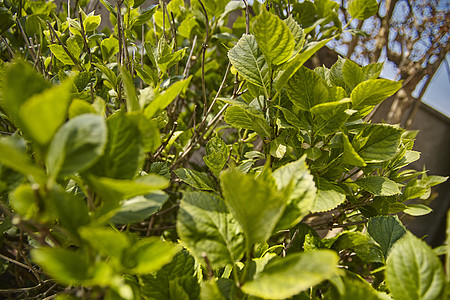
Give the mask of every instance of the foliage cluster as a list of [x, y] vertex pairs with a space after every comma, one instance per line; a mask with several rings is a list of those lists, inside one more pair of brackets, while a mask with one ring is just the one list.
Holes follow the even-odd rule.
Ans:
[[[339, 21], [339, 4], [330, 0], [295, 2], [274, 1], [256, 2], [192, 0], [189, 6], [180, 0], [142, 8], [144, 1], [100, 1], [109, 11], [113, 28], [99, 31], [101, 16], [84, 12], [89, 1], [78, 1], [79, 7], [72, 9], [44, 1], [4, 0], [0, 8], [1, 59], [0, 76], [0, 175], [2, 296], [20, 298], [101, 299], [444, 299], [449, 284], [438, 256], [450, 253], [445, 246], [434, 250], [407, 231], [396, 214], [422, 215], [431, 212], [426, 203], [432, 187], [447, 179], [404, 168], [421, 157], [413, 148], [415, 133], [393, 125], [369, 123], [365, 118], [373, 108], [401, 88], [402, 83], [378, 78], [383, 64], [376, 63], [362, 67], [342, 57], [330, 68], [308, 69], [302, 65], [324, 45], [344, 32], [364, 34]], [[353, 18], [363, 20], [378, 12], [377, 1], [353, 0], [346, 9]], [[232, 11], [243, 12], [234, 22], [228, 22]], [[418, 198], [422, 203], [407, 202]]]

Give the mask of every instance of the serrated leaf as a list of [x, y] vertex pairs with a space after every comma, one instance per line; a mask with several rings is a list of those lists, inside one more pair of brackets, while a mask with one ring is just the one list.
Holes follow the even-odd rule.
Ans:
[[392, 216], [379, 216], [369, 219], [367, 226], [367, 232], [380, 246], [384, 256], [386, 258], [395, 242], [399, 239], [406, 233], [406, 229], [399, 219], [397, 215]]
[[[261, 126], [256, 128], [254, 119], [258, 118], [260, 121], [265, 122], [262, 112], [261, 112], [254, 108], [247, 105], [248, 106], [232, 106], [228, 107], [225, 116], [225, 122], [226, 122], [234, 127], [252, 130], [260, 129], [260, 127], [267, 128]], [[264, 130], [262, 134], [264, 137]], [[257, 130], [260, 132], [262, 130]], [[261, 122], [258, 124], [262, 124]]]
[[229, 210], [242, 227], [247, 238], [248, 245], [259, 242], [265, 242], [271, 234], [277, 222], [284, 210], [287, 201], [282, 192], [278, 191], [264, 180], [257, 180], [251, 175], [246, 175], [236, 170], [223, 172], [221, 176], [221, 184], [226, 204]]
[[208, 190], [215, 191], [215, 185], [213, 181], [212, 181], [210, 177], [204, 173], [184, 168], [181, 168], [174, 171], [174, 173], [182, 180], [186, 183], [196, 188], [203, 190]]
[[397, 183], [393, 181], [386, 177], [380, 176], [366, 176], [368, 177], [361, 178], [355, 181], [356, 184], [363, 189], [376, 196], [390, 196], [395, 195], [400, 193]]
[[60, 175], [64, 176], [83, 171], [95, 163], [103, 153], [107, 140], [107, 130], [105, 121], [101, 116], [90, 114], [85, 114], [76, 117], [70, 120], [61, 127], [56, 133], [50, 145], [46, 160], [47, 172], [54, 178]]
[[256, 17], [253, 23], [253, 31], [259, 48], [266, 58], [269, 64], [279, 65], [291, 58], [295, 45], [293, 36], [287, 25], [278, 17], [270, 13], [266, 10], [262, 10], [261, 14]]
[[301, 67], [290, 79], [286, 87], [286, 91], [290, 99], [294, 105], [296, 107], [303, 110], [310, 110], [314, 106], [318, 104], [323, 103], [328, 101], [329, 95], [328, 90], [322, 78], [318, 74], [311, 70], [305, 67]]
[[327, 250], [317, 250], [317, 251], [306, 253], [297, 253], [269, 262], [261, 273], [254, 279], [245, 283], [242, 288], [245, 293], [263, 298], [278, 299], [284, 299], [295, 295], [302, 291], [333, 277], [340, 273], [337, 267], [338, 261], [338, 257], [334, 252]]
[[335, 184], [327, 180], [319, 177], [316, 181], [317, 193], [315, 200], [314, 205], [311, 211], [314, 212], [321, 212], [330, 210], [336, 207], [344, 202], [346, 198], [345, 191]]
[[236, 68], [241, 76], [252, 84], [262, 87], [267, 92], [269, 84], [269, 66], [263, 54], [259, 48], [255, 38], [253, 35], [244, 34], [233, 48], [228, 51], [228, 56], [233, 67]]
[[377, 105], [392, 95], [399, 90], [402, 86], [402, 82], [397, 82], [386, 79], [372, 79], [360, 83], [354, 88], [350, 96], [353, 104], [352, 109], [356, 109], [359, 110], [365, 107]]
[[359, 65], [349, 59], [346, 59], [345, 62], [342, 67], [342, 74], [346, 85], [349, 91], [352, 91], [360, 82], [364, 81], [364, 77], [362, 69]]
[[374, 15], [378, 12], [378, 4], [376, 0], [352, 0], [348, 5], [348, 10], [351, 16], [356, 19], [363, 20], [364, 20]]
[[390, 290], [393, 297], [397, 300], [434, 299], [443, 299], [446, 284], [443, 269], [441, 263], [438, 258], [427, 244], [408, 232], [399, 240], [394, 245], [387, 259], [386, 282]]
[[118, 224], [123, 224], [136, 223], [144, 220], [158, 211], [168, 198], [168, 195], [163, 192], [156, 191], [146, 195], [140, 196], [135, 197], [124, 201], [121, 206], [118, 212], [111, 218], [111, 222]]
[[287, 19], [283, 20], [288, 27], [294, 39], [295, 44], [294, 49], [294, 54], [296, 55], [303, 47], [305, 40], [305, 34], [303, 30], [294, 18], [293, 18], [291, 14]]
[[[186, 299], [193, 300], [198, 299], [200, 292], [200, 288], [196, 274], [195, 259], [186, 251], [181, 251], [175, 255], [171, 262], [166, 265], [156, 272], [143, 275], [138, 275], [139, 284], [141, 289], [142, 295], [145, 299]], [[181, 293], [183, 297], [179, 297]]]
[[229, 264], [233, 265], [241, 259], [245, 249], [244, 236], [242, 230], [236, 221], [228, 211], [223, 200], [212, 194], [204, 192], [194, 192], [190, 193], [185, 193], [181, 202], [177, 220], [177, 230], [182, 243], [196, 256], [198, 261], [205, 265], [205, 255], [213, 268], [218, 268], [223, 267]]
[[208, 167], [213, 173], [217, 177], [222, 170], [226, 163], [227, 162], [228, 154], [227, 146], [220, 137], [213, 137], [207, 144], [205, 149], [207, 154], [202, 158]]
[[65, 51], [62, 45], [52, 44], [48, 46], [53, 55], [60, 61], [64, 64], [67, 65], [75, 65], [75, 63]]
[[273, 176], [279, 190], [282, 190], [290, 187], [292, 191], [290, 191], [286, 208], [276, 227], [277, 230], [289, 228], [296, 224], [306, 215], [312, 210], [317, 192], [313, 178], [309, 171], [305, 162], [305, 156], [296, 161], [286, 164], [274, 171]]
[[432, 212], [433, 210], [429, 207], [423, 204], [406, 204], [406, 208], [402, 211], [405, 213], [412, 216], [421, 216], [426, 215]]
[[108, 135], [107, 143], [103, 156], [88, 170], [97, 176], [104, 177], [109, 177], [119, 179], [129, 179], [133, 178], [141, 167], [144, 159], [144, 154], [141, 136], [137, 127], [125, 114], [122, 110], [119, 110], [107, 119]]

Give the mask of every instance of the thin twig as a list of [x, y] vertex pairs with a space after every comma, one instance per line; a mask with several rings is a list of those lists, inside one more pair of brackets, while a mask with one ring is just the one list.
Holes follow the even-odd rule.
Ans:
[[2, 254], [0, 254], [0, 258], [1, 258], [5, 260], [15, 264], [28, 270], [31, 271], [38, 281], [40, 284], [41, 282], [41, 280], [38, 273], [31, 267], [18, 261], [8, 257]]

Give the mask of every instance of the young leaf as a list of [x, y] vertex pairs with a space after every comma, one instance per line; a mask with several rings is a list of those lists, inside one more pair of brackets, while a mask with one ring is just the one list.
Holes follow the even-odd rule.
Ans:
[[390, 196], [395, 195], [400, 193], [398, 186], [395, 182], [386, 177], [378, 176], [366, 176], [368, 177], [358, 179], [355, 182], [358, 186], [372, 194], [376, 196]]
[[60, 61], [65, 65], [75, 65], [75, 63], [71, 58], [66, 52], [63, 47], [63, 46], [56, 44], [55, 44], [48, 45], [48, 46], [53, 55]]
[[233, 67], [236, 68], [241, 76], [248, 81], [253, 84], [264, 88], [267, 94], [269, 83], [269, 66], [263, 54], [259, 48], [255, 38], [253, 35], [244, 34], [233, 48], [228, 51], [228, 56]]
[[411, 234], [407, 233], [395, 243], [387, 259], [386, 282], [393, 297], [397, 300], [426, 299], [443, 299], [446, 284], [443, 269], [441, 263], [432, 250], [427, 244]]
[[338, 257], [334, 252], [327, 250], [317, 250], [317, 251], [306, 253], [297, 253], [269, 262], [261, 273], [251, 281], [245, 283], [242, 288], [245, 293], [263, 298], [278, 299], [284, 299], [295, 295], [302, 291], [307, 289], [339, 274], [337, 266], [338, 262]]
[[265, 242], [270, 236], [277, 222], [284, 210], [287, 201], [282, 192], [276, 190], [272, 185], [265, 181], [254, 179], [253, 175], [246, 175], [236, 170], [225, 172], [221, 174], [221, 184], [227, 207], [242, 227], [247, 237], [247, 247], [258, 242]]
[[111, 36], [110, 37], [102, 40], [100, 46], [101, 51], [103, 60], [105, 62], [109, 60], [111, 56], [112, 56], [118, 53], [119, 49], [119, 44], [118, 40], [115, 37]]
[[363, 20], [364, 20], [376, 14], [378, 10], [378, 4], [376, 0], [352, 0], [348, 5], [348, 9], [351, 16], [356, 19]]
[[253, 23], [253, 31], [259, 48], [266, 58], [269, 64], [279, 65], [291, 58], [295, 45], [293, 36], [287, 25], [278, 17], [268, 12], [267, 10], [263, 9], [260, 15], [256, 17]]
[[184, 168], [181, 168], [174, 171], [175, 174], [186, 183], [196, 188], [203, 190], [208, 190], [215, 191], [215, 185], [213, 181], [204, 173]]
[[379, 216], [369, 219], [367, 226], [367, 231], [370, 236], [380, 245], [382, 251], [385, 258], [387, 258], [391, 248], [397, 240], [401, 238], [406, 232], [406, 230], [404, 226], [395, 214], [394, 216]]
[[303, 30], [291, 15], [286, 19], [282, 21], [288, 26], [288, 27], [294, 39], [295, 44], [294, 49], [294, 53], [295, 55], [300, 52], [300, 51], [303, 47], [303, 45], [305, 41], [305, 34]]
[[97, 29], [101, 22], [101, 15], [89, 15], [83, 20], [83, 24], [85, 32], [89, 32], [94, 30]]
[[423, 204], [406, 204], [406, 208], [402, 211], [405, 213], [412, 216], [421, 216], [426, 215], [432, 212], [433, 210], [429, 207]]
[[141, 136], [138, 128], [125, 114], [121, 109], [107, 119], [108, 134], [107, 143], [104, 153], [100, 159], [88, 171], [100, 177], [109, 177], [119, 179], [130, 179], [134, 177], [144, 161], [144, 154]]
[[182, 244], [186, 246], [197, 258], [203, 265], [205, 262], [204, 254], [213, 268], [218, 268], [223, 267], [229, 264], [233, 265], [241, 259], [245, 249], [244, 236], [240, 227], [228, 211], [223, 200], [212, 194], [204, 192], [194, 192], [190, 193], [185, 193], [181, 202], [177, 222], [177, 229]]
[[106, 144], [107, 136], [107, 131], [105, 122], [102, 116], [90, 114], [85, 114], [76, 117], [70, 120], [61, 127], [56, 133], [51, 143], [46, 159], [46, 164], [48, 173], [55, 178], [59, 175], [63, 176], [82, 171], [89, 167], [98, 160], [103, 153]]

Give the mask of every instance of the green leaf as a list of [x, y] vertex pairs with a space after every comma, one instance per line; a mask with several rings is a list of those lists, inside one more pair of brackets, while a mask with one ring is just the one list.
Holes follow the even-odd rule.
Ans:
[[181, 93], [185, 91], [189, 84], [192, 76], [187, 77], [189, 78], [176, 82], [169, 87], [164, 93], [160, 94], [145, 108], [144, 113], [145, 116], [150, 119], [159, 111], [164, 109]]
[[107, 141], [107, 131], [105, 122], [102, 116], [90, 114], [85, 114], [76, 117], [70, 120], [61, 127], [56, 133], [51, 143], [46, 159], [47, 172], [54, 178], [60, 175], [64, 176], [85, 170], [98, 160], [103, 153]]
[[130, 274], [146, 274], [160, 270], [164, 266], [171, 262], [173, 258], [182, 248], [178, 245], [177, 245], [162, 241], [159, 237], [152, 237], [148, 238], [144, 238], [133, 244], [131, 248], [126, 249], [122, 263]]
[[303, 30], [297, 22], [292, 16], [293, 15], [289, 15], [289, 17], [283, 21], [288, 27], [294, 39], [295, 44], [294, 49], [294, 53], [295, 55], [300, 52], [300, 51], [303, 47], [305, 40], [305, 34]]
[[124, 201], [121, 206], [118, 212], [111, 218], [111, 222], [118, 224], [123, 224], [136, 223], [144, 220], [158, 211], [166, 201], [168, 199], [168, 195], [160, 191], [156, 191], [149, 194], [132, 198]]
[[181, 168], [174, 171], [175, 174], [186, 183], [196, 188], [203, 190], [208, 190], [215, 191], [215, 185], [213, 181], [212, 181], [210, 177], [204, 173], [184, 168]]
[[392, 95], [399, 90], [402, 86], [402, 82], [397, 82], [386, 79], [372, 79], [360, 83], [354, 88], [350, 96], [353, 104], [352, 109], [360, 110], [365, 107], [377, 105]]
[[348, 110], [351, 103], [350, 99], [346, 98], [338, 101], [336, 101], [318, 104], [311, 108], [311, 112], [313, 116], [313, 122], [316, 131], [323, 135], [327, 135], [336, 132], [340, 130], [341, 126], [343, 126], [351, 115]]
[[397, 215], [392, 216], [379, 216], [369, 219], [367, 226], [367, 232], [380, 246], [384, 256], [386, 258], [395, 242], [403, 236], [406, 232], [405, 228], [399, 219]]
[[244, 34], [233, 48], [228, 51], [228, 56], [230, 61], [234, 68], [236, 68], [241, 76], [248, 81], [253, 84], [264, 88], [267, 94], [270, 79], [269, 66], [263, 54], [259, 48], [256, 40], [253, 35]]
[[[282, 72], [275, 82], [275, 86], [277, 90], [277, 94], [281, 92], [282, 88], [286, 85], [292, 76], [302, 67], [305, 62], [321, 48], [327, 43], [333, 39], [333, 36], [331, 38], [317, 42], [312, 42], [307, 44], [304, 48], [302, 52], [297, 54], [293, 59], [288, 62], [286, 66], [284, 66]], [[275, 99], [276, 97], [272, 97]]]
[[345, 62], [342, 67], [342, 74], [346, 85], [349, 91], [351, 91], [361, 82], [365, 80], [363, 72], [361, 67], [357, 64], [349, 59], [346, 59]]
[[282, 192], [277, 191], [272, 185], [265, 181], [254, 179], [253, 175], [246, 175], [236, 170], [223, 172], [221, 176], [221, 185], [226, 204], [229, 210], [242, 227], [247, 237], [247, 246], [253, 245], [253, 243], [264, 242], [269, 238], [277, 222], [284, 210], [287, 201]]
[[161, 176], [151, 174], [139, 178], [135, 180], [125, 180], [102, 177], [96, 177], [92, 175], [87, 175], [86, 180], [91, 187], [102, 197], [104, 201], [119, 201], [141, 195], [145, 195], [153, 191], [163, 189], [168, 186], [168, 180]]
[[33, 219], [37, 218], [43, 207], [39, 207], [44, 203], [37, 203], [35, 192], [32, 187], [28, 184], [23, 184], [18, 186], [14, 191], [10, 193], [9, 198], [9, 203], [14, 212], [18, 214], [25, 219]]
[[0, 137], [0, 163], [5, 166], [14, 170], [26, 176], [31, 176], [35, 182], [41, 184], [45, 184], [46, 179], [46, 175], [43, 169], [40, 168], [33, 163], [30, 158], [23, 150], [18, 147], [15, 136], [8, 137]]
[[153, 152], [161, 145], [160, 134], [155, 121], [148, 118], [141, 112], [134, 113], [128, 113], [127, 116], [137, 127], [140, 133], [141, 139], [142, 144], [145, 152]]
[[[209, 0], [207, 1], [202, 1], [203, 5], [204, 4], [210, 23], [213, 18], [218, 18], [225, 10], [225, 8], [229, 1], [227, 0]], [[202, 14], [204, 14], [203, 9], [201, 8], [198, 0], [193, 0], [192, 6], [193, 5], [194, 6], [201, 11]]]
[[414, 236], [410, 233], [407, 233], [399, 240], [394, 245], [387, 259], [386, 282], [393, 297], [397, 300], [434, 299], [443, 299], [446, 284], [443, 269], [441, 263], [430, 247], [424, 242]]
[[203, 300], [208, 300], [212, 299], [219, 300], [226, 300], [226, 299], [219, 289], [218, 285], [217, 284], [218, 281], [211, 280], [209, 281], [205, 281], [201, 283], [201, 290], [200, 299]]
[[[258, 129], [258, 131], [262, 133], [262, 136], [266, 136], [264, 135], [265, 130], [259, 130], [267, 127], [262, 125], [265, 120], [262, 113], [256, 109], [250, 106], [229, 106], [225, 114], [225, 122], [226, 122], [234, 127], [239, 128], [254, 130]], [[259, 119], [261, 122], [257, 123], [261, 126], [254, 126], [256, 123], [255, 119]]]
[[358, 154], [353, 147], [350, 142], [347, 135], [344, 133], [342, 133], [343, 142], [344, 146], [343, 157], [342, 155], [343, 162], [349, 164], [360, 167], [364, 167], [367, 165], [364, 161]]
[[63, 124], [67, 117], [67, 113], [71, 99], [70, 91], [71, 93], [72, 82], [69, 80], [61, 85], [45, 90], [43, 93], [33, 96], [24, 103], [20, 108], [19, 114], [23, 124], [24, 130], [36, 143], [45, 148], [49, 143], [59, 127]]
[[351, 16], [356, 19], [363, 20], [364, 20], [374, 15], [378, 12], [378, 4], [376, 0], [352, 0], [348, 5], [348, 10]]
[[107, 61], [114, 55], [118, 53], [119, 49], [119, 44], [118, 40], [115, 37], [111, 36], [110, 37], [105, 39], [101, 41], [100, 47], [103, 61]]
[[119, 179], [129, 179], [133, 178], [141, 167], [144, 159], [144, 154], [141, 136], [138, 128], [121, 109], [112, 115], [107, 119], [108, 135], [106, 147], [102, 156], [88, 171], [100, 177], [109, 177]]
[[433, 210], [429, 207], [423, 204], [406, 204], [406, 208], [402, 211], [405, 213], [412, 216], [421, 216], [426, 215], [432, 212]]
[[136, 18], [132, 20], [132, 26], [140, 26], [146, 24], [152, 17], [158, 7], [158, 5], [150, 5], [150, 6], [143, 10], [140, 15]]
[[89, 15], [83, 20], [83, 24], [85, 32], [89, 32], [94, 30], [97, 29], [101, 22], [101, 15]]
[[290, 99], [294, 105], [296, 107], [303, 110], [310, 110], [314, 106], [318, 104], [323, 103], [328, 101], [329, 95], [328, 90], [322, 78], [315, 72], [305, 67], [301, 67], [290, 79], [286, 87], [286, 91]]
[[317, 192], [313, 178], [309, 171], [305, 162], [305, 156], [293, 162], [286, 164], [274, 171], [273, 176], [279, 190], [290, 188], [290, 191], [286, 208], [275, 229], [286, 229], [291, 227], [297, 223], [312, 210]]
[[261, 273], [254, 279], [245, 283], [242, 288], [245, 293], [263, 298], [278, 299], [284, 299], [295, 295], [302, 291], [307, 289], [339, 274], [337, 266], [338, 262], [338, 257], [334, 252], [327, 250], [317, 250], [317, 251], [306, 253], [296, 253], [280, 259], [270, 261]]
[[278, 17], [268, 12], [267, 10], [263, 9], [260, 15], [256, 17], [253, 23], [253, 31], [259, 48], [266, 58], [269, 64], [279, 65], [291, 58], [295, 45], [293, 36], [287, 25]]
[[393, 181], [386, 177], [378, 176], [368, 176], [364, 178], [361, 178], [355, 181], [356, 184], [363, 189], [376, 196], [390, 196], [400, 194], [400, 191], [396, 182]]
[[63, 47], [63, 46], [56, 44], [55, 44], [48, 45], [48, 46], [53, 55], [60, 61], [64, 64], [67, 65], [75, 65], [75, 63], [66, 52]]
[[180, 237], [181, 241], [204, 266], [205, 264], [205, 255], [213, 268], [218, 268], [223, 267], [229, 264], [233, 265], [241, 259], [245, 249], [244, 236], [240, 227], [228, 211], [223, 200], [212, 194], [204, 192], [193, 192], [191, 193], [185, 193], [181, 202], [177, 220], [177, 230]]
[[321, 212], [330, 210], [336, 207], [344, 202], [346, 198], [345, 191], [341, 189], [338, 185], [327, 180], [319, 177], [316, 181], [316, 186], [318, 191], [312, 211], [313, 212]]
[[171, 262], [164, 266], [157, 272], [144, 275], [138, 275], [139, 284], [141, 289], [142, 295], [144, 299], [186, 299], [193, 300], [198, 299], [200, 292], [200, 288], [196, 274], [195, 259], [186, 251], [181, 251], [176, 254]]
[[11, 27], [14, 23], [13, 19], [12, 14], [8, 9], [4, 7], [0, 7], [0, 34], [2, 34]]
[[43, 248], [39, 249], [33, 249], [31, 253], [32, 259], [37, 263], [42, 266], [46, 273], [62, 284], [70, 285], [79, 284], [89, 279], [90, 262], [88, 260], [88, 256], [82, 253], [60, 248]]
[[381, 248], [371, 240], [369, 236], [364, 234], [360, 232], [344, 232], [339, 236], [333, 244], [332, 248], [338, 252], [347, 249], [352, 250], [364, 261], [368, 262], [372, 262], [383, 263], [384, 261], [383, 254]]
[[385, 297], [374, 289], [369, 283], [364, 280], [353, 278], [346, 277], [342, 279], [341, 278], [335, 279], [333, 283], [340, 280], [341, 287], [339, 290], [339, 295], [333, 295], [332, 292], [328, 293], [324, 299], [329, 300], [346, 300], [350, 299], [379, 300], [386, 300], [392, 298]]
[[39, 75], [28, 62], [19, 61], [6, 67], [1, 84], [1, 90], [0, 105], [15, 124], [21, 126], [19, 112], [22, 105], [32, 96], [43, 92], [43, 91], [51, 86], [49, 82]]
[[208, 167], [213, 173], [217, 178], [226, 163], [228, 158], [228, 150], [226, 145], [220, 137], [214, 137], [209, 140], [205, 148], [206, 154], [203, 158], [204, 161]]
[[389, 160], [395, 157], [397, 153], [403, 129], [391, 125], [383, 124], [371, 124], [366, 126], [362, 133], [354, 138], [352, 142], [353, 146], [361, 158], [363, 158], [366, 163], [377, 163]]
[[128, 71], [125, 67], [120, 67], [120, 71], [122, 76], [122, 79], [126, 97], [126, 103], [127, 111], [131, 112], [140, 110], [140, 107], [135, 88], [133, 81], [133, 79]]

